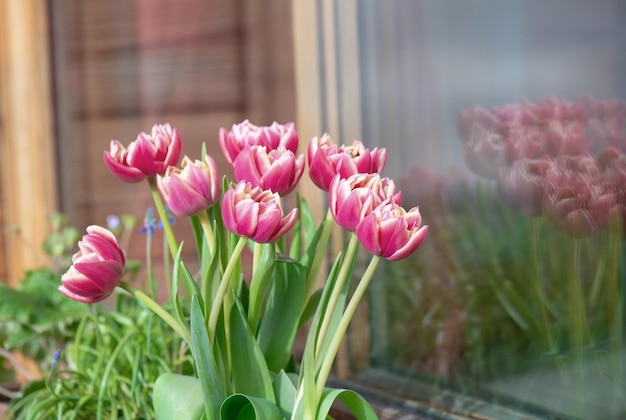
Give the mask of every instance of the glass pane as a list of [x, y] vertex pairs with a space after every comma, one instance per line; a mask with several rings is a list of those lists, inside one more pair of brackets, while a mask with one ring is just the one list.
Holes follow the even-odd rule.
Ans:
[[399, 184], [406, 208], [419, 205], [430, 235], [414, 257], [382, 266], [370, 290], [370, 332], [353, 330], [352, 362], [361, 377], [381, 384], [386, 377], [421, 378], [469, 396], [490, 397], [522, 411], [553, 412], [592, 420], [626, 417], [626, 355], [624, 347], [624, 292], [625, 264], [623, 219], [626, 207], [626, 81], [626, 3], [616, 0], [590, 2], [501, 0], [465, 1], [406, 0], [358, 2], [360, 67], [364, 142], [388, 148], [387, 174]]
[[[221, 174], [229, 174], [231, 170], [219, 148], [218, 133], [220, 127], [229, 127], [247, 118], [256, 124], [263, 125], [278, 121], [282, 123], [295, 120], [291, 29], [290, 22], [268, 28], [266, 20], [284, 21], [289, 14], [289, 0], [270, 0], [264, 9], [255, 2], [238, 3], [227, 0], [180, 0], [175, 2], [163, 0], [86, 1], [64, 0], [51, 4], [55, 79], [61, 201], [63, 209], [79, 229], [92, 223], [104, 224], [109, 214], [130, 213], [141, 221], [153, 202], [149, 188], [120, 182], [113, 177], [102, 161], [103, 152], [108, 149], [112, 138], [127, 146], [141, 132], [150, 132], [153, 125], [169, 123], [179, 131], [183, 144], [183, 154], [193, 159], [199, 159], [202, 143], [215, 159]], [[142, 259], [145, 252], [143, 237], [137, 229], [129, 244], [131, 257]], [[194, 237], [187, 224], [178, 223], [174, 228], [187, 243]], [[190, 259], [196, 255], [191, 248], [185, 248]], [[270, 54], [278, 50], [282, 52], [275, 57]]]

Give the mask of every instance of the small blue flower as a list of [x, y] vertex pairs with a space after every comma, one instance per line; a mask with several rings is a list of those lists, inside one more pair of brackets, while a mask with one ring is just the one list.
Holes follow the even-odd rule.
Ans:
[[147, 233], [146, 232], [152, 236], [155, 232], [157, 225], [156, 219], [153, 208], [149, 207], [146, 211], [146, 213], [144, 219], [144, 225], [141, 229], [142, 234], [143, 233]]

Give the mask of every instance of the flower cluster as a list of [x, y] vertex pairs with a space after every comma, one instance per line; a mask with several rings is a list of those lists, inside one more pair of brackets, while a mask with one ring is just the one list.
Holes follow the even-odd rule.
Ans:
[[588, 97], [575, 103], [556, 98], [549, 98], [536, 103], [511, 104], [487, 109], [477, 107], [459, 112], [458, 125], [463, 142], [466, 164], [478, 175], [496, 181], [503, 200], [513, 208], [533, 217], [545, 215], [559, 228], [577, 237], [590, 235], [612, 222], [622, 223], [626, 212], [626, 105], [616, 100], [598, 101]]
[[[397, 260], [406, 258], [420, 247], [428, 232], [417, 206], [407, 210], [401, 206], [402, 196], [393, 181], [381, 175], [386, 161], [386, 150], [377, 148], [369, 149], [356, 139], [351, 145], [335, 145], [328, 134], [311, 139], [307, 149], [310, 180], [328, 194], [329, 211], [319, 226], [315, 226], [307, 203], [298, 196], [296, 208], [285, 210], [282, 198], [296, 189], [305, 169], [305, 155], [298, 153], [298, 136], [293, 123], [258, 127], [247, 121], [219, 130], [219, 144], [228, 163], [233, 166], [235, 181], [222, 183], [214, 159], [204, 151], [198, 161], [182, 155], [181, 138], [176, 129], [167, 124], [154, 126], [151, 134], [141, 133], [127, 148], [114, 139], [104, 154], [104, 161], [111, 173], [124, 182], [148, 181], [174, 265], [170, 297], [176, 310], [172, 314], [150, 297], [123, 281], [124, 255], [112, 233], [102, 227], [90, 227], [59, 290], [70, 298], [91, 304], [108, 297], [118, 285], [145, 303], [188, 343], [195, 361], [207, 418], [217, 418], [217, 408], [228, 411], [233, 403], [229, 396], [239, 394], [262, 399], [272, 411], [278, 402], [269, 381], [288, 368], [296, 332], [312, 315], [305, 308], [317, 304], [304, 356], [300, 380], [293, 383], [292, 400], [282, 398], [281, 411], [292, 413], [292, 418], [326, 416], [318, 410], [328, 409], [327, 398], [342, 398], [343, 392], [329, 397], [324, 387], [340, 342], [380, 259]], [[181, 259], [182, 245], [175, 238], [168, 211], [179, 217], [189, 217], [193, 226], [202, 269], [196, 279], [189, 273]], [[323, 289], [323, 299], [313, 291], [334, 223], [349, 231], [350, 240], [344, 253], [339, 255]], [[346, 306], [341, 303], [345, 301], [359, 244], [374, 256]], [[240, 265], [243, 249], [249, 245], [253, 253], [253, 271], [250, 279], [244, 279]], [[154, 393], [167, 387], [166, 396], [176, 392], [175, 380], [169, 377], [156, 385]], [[368, 419], [374, 411], [360, 398], [361, 409]], [[160, 402], [155, 408], [165, 417], [173, 414]], [[290, 232], [291, 245], [287, 248], [286, 232]], [[182, 283], [182, 295], [179, 295], [178, 278]]]

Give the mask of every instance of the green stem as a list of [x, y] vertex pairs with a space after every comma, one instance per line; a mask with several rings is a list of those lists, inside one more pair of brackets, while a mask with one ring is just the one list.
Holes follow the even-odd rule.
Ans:
[[152, 268], [152, 257], [151, 253], [152, 243], [152, 234], [149, 229], [146, 234], [146, 264], [147, 276], [150, 289], [151, 296], [156, 299], [157, 293], [157, 289], [156, 282]]
[[211, 343], [213, 343], [217, 323], [224, 298], [230, 284], [232, 275], [239, 261], [242, 252], [246, 244], [247, 238], [243, 236], [241, 236], [238, 241], [226, 267], [214, 300], [209, 319], [208, 329]]
[[549, 321], [546, 307], [548, 303], [543, 284], [543, 277], [541, 267], [539, 261], [539, 247], [538, 243], [539, 231], [539, 226], [537, 217], [532, 219], [531, 242], [532, 249], [531, 254], [534, 275], [531, 275], [531, 280], [538, 303], [542, 322], [543, 331], [547, 342], [550, 353], [554, 353], [556, 350], [556, 344], [554, 339]]
[[307, 302], [311, 295], [318, 275], [320, 270], [322, 261], [326, 255], [325, 249], [326, 250], [335, 222], [330, 209], [328, 209], [323, 223], [323, 229], [319, 241], [316, 246], [316, 252], [307, 277], [306, 284], [307, 289], [305, 292], [305, 297]]
[[201, 225], [203, 232], [208, 244], [209, 250], [212, 255], [214, 244], [214, 235], [210, 220], [206, 211], [202, 211], [197, 215]]
[[586, 332], [586, 314], [580, 276], [581, 239], [573, 239], [573, 246], [572, 273], [570, 277], [570, 285], [569, 296], [571, 308], [570, 317], [570, 334], [572, 338], [572, 349], [577, 362], [581, 362], [582, 358]]
[[178, 250], [178, 246], [169, 218], [165, 209], [165, 205], [161, 196], [158, 190], [156, 179], [154, 176], [148, 177], [148, 181], [156, 208], [163, 226], [163, 228], [172, 258], [174, 258]]
[[364, 274], [347, 306], [338, 325], [337, 329], [329, 345], [328, 351], [325, 356], [316, 382], [316, 395], [321, 396], [327, 381], [329, 373], [341, 343], [346, 332], [349, 324], [360, 302], [366, 291], [381, 258], [378, 256], [373, 256]]
[[354, 255], [358, 247], [358, 240], [355, 233], [351, 233], [351, 235], [347, 250], [343, 258], [343, 262], [329, 299], [327, 307], [324, 313], [324, 317], [318, 334], [315, 353], [315, 359], [316, 361], [320, 353], [334, 313], [339, 299], [351, 268], [351, 263]]
[[191, 340], [190, 333], [187, 328], [177, 321], [172, 315], [145, 293], [126, 282], [122, 281], [119, 285], [119, 287], [125, 290], [137, 299], [143, 303], [166, 323], [184, 340], [191, 346]]

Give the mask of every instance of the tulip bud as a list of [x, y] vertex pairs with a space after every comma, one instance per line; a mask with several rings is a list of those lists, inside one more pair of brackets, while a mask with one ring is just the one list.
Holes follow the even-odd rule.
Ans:
[[329, 190], [331, 181], [336, 174], [340, 174], [343, 179], [358, 173], [382, 173], [386, 162], [386, 150], [377, 148], [371, 149], [365, 148], [360, 141], [354, 140], [352, 144], [348, 146], [344, 145], [337, 147], [332, 141], [328, 134], [324, 134], [319, 140], [316, 136], [310, 142], [307, 150], [309, 165], [309, 172], [312, 182], [325, 192]]
[[284, 196], [288, 194], [294, 190], [302, 175], [304, 170], [304, 155], [300, 154], [297, 158], [294, 153], [282, 146], [272, 150], [265, 146], [255, 145], [242, 150], [235, 160], [233, 165], [236, 182], [245, 181], [251, 182], [252, 186], [270, 190]]
[[164, 176], [159, 176], [157, 181], [159, 190], [167, 206], [173, 214], [184, 217], [194, 215], [214, 205], [219, 199], [221, 194], [220, 181], [216, 164], [210, 155], [205, 155], [204, 161], [193, 161], [186, 156], [182, 160], [181, 169], [174, 166], [169, 167]]
[[110, 295], [120, 282], [125, 266], [125, 255], [119, 246], [115, 237], [112, 233], [103, 227], [92, 225], [87, 228], [87, 233], [78, 244], [79, 250], [72, 258], [73, 264], [61, 278], [62, 284], [58, 289], [64, 295], [74, 300], [85, 303], [93, 303], [101, 301]]
[[360, 222], [356, 229], [356, 234], [362, 246], [372, 254], [391, 260], [399, 260], [407, 257], [417, 250], [427, 236], [428, 226], [421, 226], [422, 219], [417, 206], [408, 211], [395, 203], [387, 203], [376, 208]]
[[105, 151], [103, 157], [106, 165], [112, 173], [123, 181], [132, 183], [139, 182], [150, 176], [163, 175], [168, 167], [177, 164], [180, 158], [182, 146], [180, 137], [176, 129], [167, 124], [162, 125], [154, 125], [151, 134], [141, 133], [126, 149], [116, 140], [111, 140], [110, 151]]
[[349, 231], [354, 231], [361, 220], [386, 200], [392, 201], [400, 204], [401, 198], [401, 192], [396, 193], [394, 182], [388, 178], [381, 178], [379, 174], [355, 174], [345, 179], [341, 178], [341, 174], [337, 174], [331, 182], [329, 193], [329, 205], [331, 213], [338, 224]]
[[224, 195], [222, 203], [222, 215], [225, 227], [230, 231], [239, 235], [247, 237], [258, 243], [266, 243], [273, 242], [278, 239], [294, 226], [297, 216], [297, 209], [293, 209], [287, 216], [283, 217], [283, 212], [279, 195], [268, 190], [263, 190], [258, 187], [252, 187], [251, 183], [242, 180], [234, 188], [230, 188]]
[[282, 125], [275, 122], [270, 126], [261, 127], [251, 124], [247, 119], [241, 123], [233, 125], [231, 131], [221, 128], [219, 132], [219, 142], [227, 161], [232, 165], [241, 151], [250, 146], [258, 145], [264, 146], [269, 150], [277, 149], [281, 146], [295, 154], [298, 147], [298, 136], [293, 122]]

